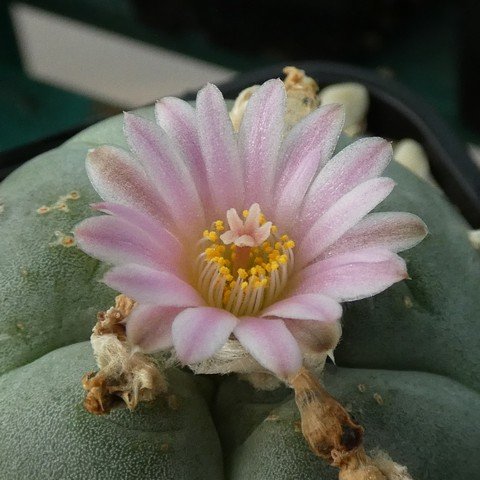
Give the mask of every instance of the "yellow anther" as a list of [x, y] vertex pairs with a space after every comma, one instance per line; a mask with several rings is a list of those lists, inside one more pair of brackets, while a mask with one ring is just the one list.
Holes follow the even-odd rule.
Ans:
[[241, 283], [241, 289], [244, 290], [248, 287], [248, 282], [245, 281]]
[[223, 231], [224, 229], [224, 222], [222, 220], [218, 220], [214, 222], [215, 227], [217, 231]]
[[218, 240], [218, 236], [216, 232], [212, 231], [211, 230], [208, 234], [208, 238], [213, 242], [216, 242]]
[[264, 279], [259, 280], [255, 282], [255, 288], [266, 287], [268, 283], [268, 281], [265, 277]]
[[263, 257], [257, 256], [254, 260], [254, 261], [257, 265], [261, 265], [262, 264], [264, 260]]
[[294, 248], [295, 246], [295, 242], [292, 240], [290, 240], [284, 243], [284, 248], [289, 249]]
[[204, 230], [203, 232], [203, 236], [204, 238], [208, 238], [210, 232], [208, 231], [210, 230]]
[[285, 234], [281, 236], [280, 239], [285, 242], [286, 241], [290, 240], [289, 239], [288, 235]]
[[270, 264], [272, 272], [273, 271], [278, 270], [279, 266], [278, 262], [274, 261], [273, 260]]
[[285, 255], [280, 255], [277, 260], [281, 264], [286, 264], [288, 260], [288, 259], [287, 255], [283, 254]]
[[249, 210], [243, 210], [242, 214], [245, 219], [249, 214]]
[[275, 225], [272, 225], [271, 228], [271, 232], [273, 233], [277, 233], [278, 229], [279, 228]]
[[246, 279], [248, 276], [248, 275], [245, 269], [241, 268], [240, 267], [237, 271], [238, 277], [242, 279]]
[[231, 274], [227, 274], [229, 275], [225, 275], [227, 276], [225, 277], [227, 282], [231, 282], [233, 280], [233, 276]]
[[274, 247], [275, 247], [276, 250], [280, 250], [282, 248], [282, 244], [280, 242], [276, 242]]
[[271, 260], [276, 260], [280, 255], [280, 254], [279, 250], [274, 249], [268, 256], [268, 258]]
[[219, 273], [225, 276], [229, 275], [230, 273], [230, 269], [228, 267], [224, 266], [223, 266], [219, 269]]
[[258, 267], [257, 265], [257, 274], [260, 275], [265, 275], [266, 273], [265, 268], [259, 265]]
[[237, 283], [236, 280], [234, 280], [230, 282], [229, 286], [232, 290], [236, 287]]
[[259, 219], [259, 224], [262, 225], [266, 223], [266, 218], [264, 214], [262, 213], [261, 212]]

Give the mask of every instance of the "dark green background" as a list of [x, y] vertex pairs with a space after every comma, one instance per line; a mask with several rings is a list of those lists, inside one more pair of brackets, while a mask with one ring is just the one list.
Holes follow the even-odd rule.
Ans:
[[[462, 138], [469, 141], [480, 141], [480, 135], [476, 135], [462, 124], [458, 112], [458, 47], [459, 13], [453, 2], [439, 2], [432, 11], [428, 10], [413, 16], [392, 38], [388, 38], [376, 52], [342, 59], [361, 66], [386, 69], [393, 74], [395, 78], [409, 87], [437, 109]], [[22, 70], [8, 13], [9, 1], [0, 3], [0, 152], [97, 120], [115, 111], [115, 106], [102, 105], [86, 97], [46, 85], [28, 78]], [[27, 3], [145, 41], [156, 44], [242, 72], [261, 66], [282, 61], [277, 52], [254, 55], [241, 54], [216, 45], [198, 32], [186, 31], [175, 35], [155, 32], [141, 24], [133, 7], [128, 0], [34, 0]]]

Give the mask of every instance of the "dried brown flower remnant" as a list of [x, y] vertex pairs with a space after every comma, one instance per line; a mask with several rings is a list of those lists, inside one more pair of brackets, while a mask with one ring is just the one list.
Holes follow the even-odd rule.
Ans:
[[363, 434], [363, 428], [352, 420], [344, 407], [329, 394], [314, 375], [303, 367], [290, 382], [295, 392], [295, 400], [300, 411], [302, 431], [312, 451], [317, 455], [333, 463], [335, 452], [345, 453], [354, 450], [361, 445]]
[[[364, 428], [354, 422], [344, 407], [328, 393], [318, 380], [310, 371], [303, 367], [289, 382], [295, 392], [295, 400], [301, 415], [301, 430], [310, 448], [316, 455], [325, 459], [333, 466], [340, 468], [339, 480], [406, 480], [410, 479], [406, 468], [395, 463], [385, 454], [381, 456], [380, 463], [366, 454], [362, 444]], [[396, 476], [390, 473], [401, 472], [403, 476]]]
[[[307, 76], [304, 71], [292, 66], [288, 66], [283, 69], [283, 72], [286, 76], [284, 82], [286, 93], [285, 126], [285, 131], [289, 130], [300, 120], [307, 115], [317, 109], [320, 104], [320, 100], [318, 96], [319, 87], [313, 78]], [[258, 89], [260, 85], [254, 85], [243, 90], [238, 96], [230, 112], [230, 117], [235, 130], [238, 131], [249, 100]]]
[[159, 394], [167, 391], [167, 382], [153, 358], [138, 351], [127, 341], [124, 325], [121, 323], [130, 312], [135, 305], [134, 301], [124, 295], [118, 295], [116, 299], [116, 305], [105, 312], [100, 312], [97, 317], [97, 323], [93, 330], [91, 341], [97, 363], [100, 369], [97, 373], [91, 372], [84, 375], [82, 383], [87, 393], [84, 403], [85, 408], [92, 414], [105, 414], [110, 412], [112, 408], [125, 405], [130, 409], [134, 409], [140, 401], [151, 401]]
[[299, 121], [310, 113], [317, 109], [320, 104], [320, 100], [318, 96], [319, 89], [318, 85], [313, 78], [307, 76], [304, 71], [292, 66], [288, 66], [283, 69], [283, 73], [287, 76], [284, 81], [287, 96], [286, 105], [285, 120], [287, 128], [291, 128]]

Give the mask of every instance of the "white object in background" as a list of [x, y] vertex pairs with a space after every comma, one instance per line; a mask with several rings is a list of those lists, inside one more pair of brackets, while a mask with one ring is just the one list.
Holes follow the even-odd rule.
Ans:
[[366, 122], [366, 116], [368, 112], [369, 104], [369, 96], [367, 88], [361, 84], [352, 82], [332, 84], [326, 87], [320, 91], [319, 96], [322, 105], [336, 103], [342, 104], [345, 109], [345, 118], [344, 131], [347, 135], [352, 136], [365, 132]]
[[469, 145], [468, 143], [468, 149], [470, 156], [477, 167], [480, 169], [480, 146], [475, 144], [470, 143]]
[[475, 249], [480, 250], [480, 230], [470, 230], [468, 233], [469, 239], [471, 244]]
[[394, 144], [393, 150], [394, 154], [394, 159], [398, 162], [421, 178], [432, 184], [436, 185], [436, 183], [432, 177], [426, 152], [420, 143], [410, 138], [406, 138], [401, 140]]
[[110, 103], [126, 108], [141, 106], [167, 95], [179, 95], [188, 90], [196, 90], [207, 82], [219, 83], [229, 79], [235, 72], [228, 69], [101, 29], [21, 3], [13, 3], [10, 9], [25, 69], [33, 78]]

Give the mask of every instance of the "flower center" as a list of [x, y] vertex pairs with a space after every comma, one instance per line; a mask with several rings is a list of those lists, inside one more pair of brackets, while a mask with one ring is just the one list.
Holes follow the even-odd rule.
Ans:
[[197, 258], [197, 288], [209, 305], [227, 310], [238, 316], [253, 315], [274, 302], [284, 289], [289, 275], [293, 269], [294, 259], [293, 250], [295, 243], [286, 235], [279, 235], [277, 227], [265, 219], [258, 204], [253, 204], [250, 209], [243, 211], [244, 222], [234, 208], [227, 211], [227, 219], [230, 230], [226, 231], [223, 220], [214, 221], [210, 230], [205, 230], [199, 243], [200, 253]]

